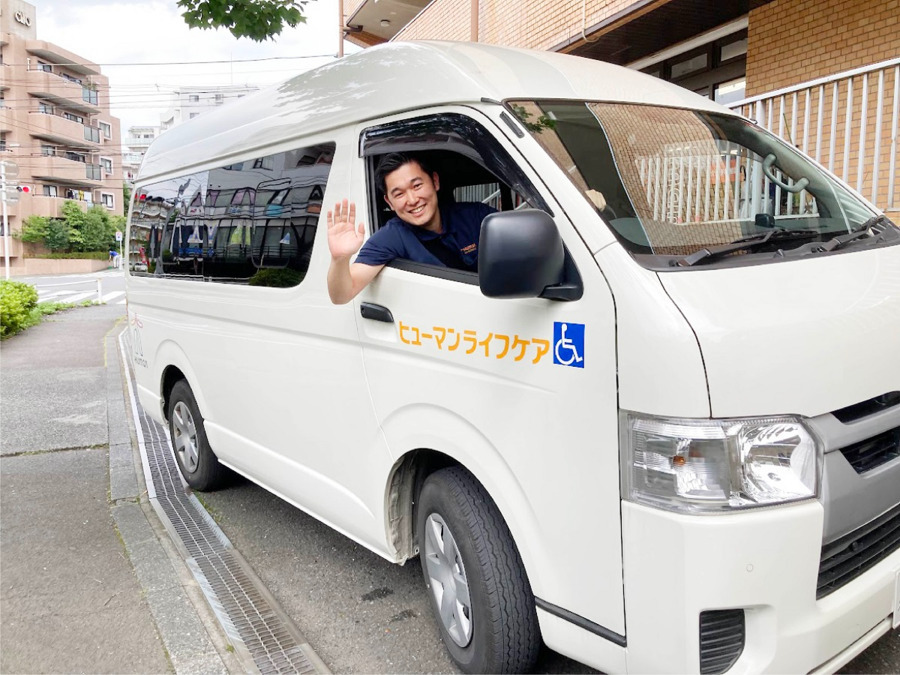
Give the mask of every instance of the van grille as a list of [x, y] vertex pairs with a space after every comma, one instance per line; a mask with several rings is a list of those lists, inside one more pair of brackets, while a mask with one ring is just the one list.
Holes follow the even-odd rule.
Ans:
[[821, 555], [817, 586], [817, 599], [820, 599], [848, 583], [900, 548], [900, 504], [874, 520], [830, 544], [823, 546]]
[[743, 609], [731, 609], [727, 610], [715, 610], [701, 612], [699, 629], [700, 647], [700, 673], [704, 675], [712, 675], [724, 673], [730, 669], [741, 655], [745, 642], [745, 614]]
[[900, 427], [896, 428], [841, 449], [841, 452], [858, 474], [862, 474], [886, 463], [900, 456]]

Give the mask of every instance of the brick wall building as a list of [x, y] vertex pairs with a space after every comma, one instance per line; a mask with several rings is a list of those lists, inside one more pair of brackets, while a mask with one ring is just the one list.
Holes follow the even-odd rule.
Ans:
[[[16, 232], [31, 214], [58, 218], [63, 203], [68, 200], [76, 201], [85, 209], [94, 204], [102, 205], [113, 215], [123, 215], [120, 121], [110, 114], [109, 81], [98, 66], [60, 46], [38, 39], [35, 6], [20, 0], [0, 0], [0, 159], [14, 164], [18, 170], [17, 183], [29, 187], [30, 193], [21, 193], [17, 202], [7, 204], [10, 232]], [[28, 245], [9, 237], [10, 274], [25, 273], [24, 252]], [[0, 239], [0, 258], [3, 254], [5, 237]]]
[[347, 0], [344, 13], [348, 40], [366, 46], [389, 40], [449, 39], [473, 41], [563, 52], [620, 64], [661, 77], [735, 108], [805, 150], [896, 219], [900, 214], [900, 151], [898, 147], [898, 84], [900, 80], [900, 0], [737, 0], [729, 3], [698, 0], [457, 0]]

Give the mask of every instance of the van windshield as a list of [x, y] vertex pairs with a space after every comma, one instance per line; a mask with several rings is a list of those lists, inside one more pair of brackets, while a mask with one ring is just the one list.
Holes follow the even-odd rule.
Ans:
[[508, 106], [608, 224], [624, 247], [642, 264], [651, 268], [672, 271], [696, 266], [745, 264], [900, 243], [900, 229], [788, 144], [740, 117], [699, 111], [629, 104], [564, 101], [511, 101]]

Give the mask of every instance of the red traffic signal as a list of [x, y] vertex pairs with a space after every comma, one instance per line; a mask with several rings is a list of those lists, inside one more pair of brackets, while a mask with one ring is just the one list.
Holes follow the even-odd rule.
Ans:
[[17, 186], [17, 187], [18, 192], [27, 193], [25, 194], [31, 193], [31, 187], [26, 185], [19, 185], [21, 186]]

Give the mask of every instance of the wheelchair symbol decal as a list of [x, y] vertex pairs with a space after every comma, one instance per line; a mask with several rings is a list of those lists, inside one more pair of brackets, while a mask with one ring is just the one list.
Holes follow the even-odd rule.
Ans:
[[554, 322], [554, 363], [561, 365], [579, 368], [584, 368], [584, 338], [585, 324]]

